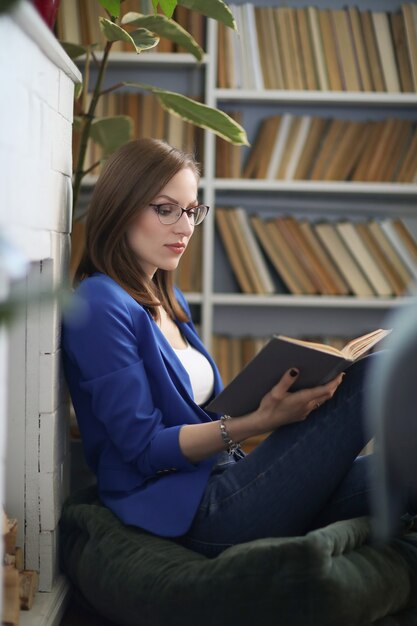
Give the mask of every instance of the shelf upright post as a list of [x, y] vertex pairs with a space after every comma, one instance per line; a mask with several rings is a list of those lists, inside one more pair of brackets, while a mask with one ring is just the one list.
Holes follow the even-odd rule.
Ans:
[[[211, 208], [204, 225], [203, 246], [202, 311], [202, 339], [210, 351], [213, 327], [213, 296], [214, 262], [213, 254], [214, 246], [214, 221], [215, 199], [214, 189], [215, 167], [215, 137], [213, 133], [205, 130], [204, 157], [205, 201]], [[214, 93], [216, 82], [217, 49], [216, 43], [217, 39], [217, 21], [207, 18], [207, 58], [205, 80], [205, 103], [212, 107], [216, 106], [216, 101]]]

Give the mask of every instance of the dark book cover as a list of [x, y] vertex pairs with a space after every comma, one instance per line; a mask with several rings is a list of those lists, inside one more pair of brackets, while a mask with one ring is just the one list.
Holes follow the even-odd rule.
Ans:
[[285, 372], [291, 368], [299, 369], [299, 375], [291, 388], [291, 391], [313, 387], [327, 383], [364, 355], [391, 332], [392, 330], [378, 329], [349, 341], [342, 350], [323, 344], [308, 342], [281, 335], [274, 336], [266, 345], [220, 393], [216, 398], [207, 405], [206, 409], [210, 411], [227, 414], [234, 416], [242, 416], [257, 409], [262, 398], [278, 382]]
[[266, 345], [216, 397], [205, 408], [210, 411], [237, 416], [244, 415], [257, 409], [262, 398], [280, 379], [287, 370], [293, 367], [299, 369], [299, 375], [291, 390], [295, 391], [300, 389], [313, 387], [327, 382], [349, 367], [353, 361], [335, 353], [322, 350], [310, 346], [293, 343], [282, 337], [274, 336]]

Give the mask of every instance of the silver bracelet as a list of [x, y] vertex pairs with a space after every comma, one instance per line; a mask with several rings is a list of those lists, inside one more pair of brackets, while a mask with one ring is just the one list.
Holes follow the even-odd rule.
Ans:
[[239, 449], [240, 445], [238, 442], [236, 442], [230, 437], [225, 424], [226, 421], [231, 419], [231, 415], [222, 415], [219, 422], [220, 429], [220, 433], [223, 441], [229, 454]]

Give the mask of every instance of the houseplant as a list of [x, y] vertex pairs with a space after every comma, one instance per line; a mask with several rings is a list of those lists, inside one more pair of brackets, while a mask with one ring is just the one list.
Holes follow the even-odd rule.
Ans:
[[[122, 16], [123, 0], [96, 0], [106, 12], [107, 17], [99, 17], [100, 28], [105, 40], [104, 49], [97, 55], [97, 44], [82, 46], [67, 42], [61, 42], [69, 55], [74, 59], [84, 56], [83, 84], [76, 90], [74, 128], [79, 134], [79, 141], [76, 155], [73, 182], [73, 223], [72, 268], [76, 267], [83, 250], [84, 226], [77, 213], [82, 180], [98, 163], [85, 167], [87, 144], [90, 139], [99, 144], [104, 158], [132, 137], [132, 120], [127, 116], [97, 117], [96, 112], [99, 99], [110, 92], [127, 87], [153, 93], [165, 110], [203, 128], [209, 129], [224, 139], [238, 145], [247, 144], [246, 134], [243, 128], [223, 112], [176, 93], [147, 84], [136, 82], [122, 81], [103, 90], [103, 83], [112, 47], [116, 41], [123, 41], [139, 54], [156, 46], [161, 38], [166, 38], [182, 46], [200, 62], [203, 58], [203, 50], [190, 34], [172, 19], [174, 9], [178, 5], [198, 12], [221, 22], [232, 29], [236, 28], [233, 16], [227, 5], [221, 0], [152, 0], [153, 11], [148, 14], [128, 12]], [[96, 67], [96, 81], [91, 86], [90, 71], [93, 63]], [[89, 86], [91, 90], [91, 100], [87, 104], [87, 93]]]

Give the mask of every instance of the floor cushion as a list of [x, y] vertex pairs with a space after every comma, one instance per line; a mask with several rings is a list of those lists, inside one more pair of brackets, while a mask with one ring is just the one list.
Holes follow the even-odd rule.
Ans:
[[257, 623], [263, 626], [355, 626], [373, 624], [380, 626], [411, 626], [417, 624], [417, 533], [409, 533], [387, 545], [377, 547], [370, 542], [370, 524], [366, 517], [336, 523], [310, 533], [303, 537], [261, 539], [229, 548], [216, 558], [210, 559], [180, 546], [173, 541], [157, 537], [133, 527], [126, 527], [98, 500], [95, 488], [91, 487], [72, 496], [65, 504], [60, 524], [62, 568], [86, 603], [96, 612], [123, 626], [252, 626]]

